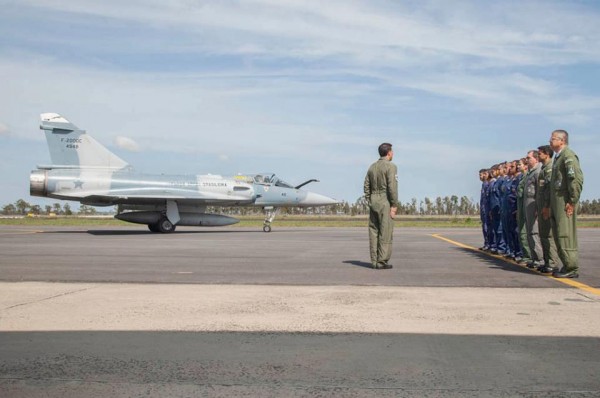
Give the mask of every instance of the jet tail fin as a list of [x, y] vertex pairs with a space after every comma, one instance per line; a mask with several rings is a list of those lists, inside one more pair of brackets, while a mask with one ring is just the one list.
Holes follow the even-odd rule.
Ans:
[[40, 115], [41, 120], [40, 129], [45, 131], [47, 142], [49, 149], [52, 164], [51, 168], [91, 168], [114, 169], [116, 170], [126, 168], [129, 164], [110, 151], [96, 140], [62, 116], [55, 113], [44, 113]]

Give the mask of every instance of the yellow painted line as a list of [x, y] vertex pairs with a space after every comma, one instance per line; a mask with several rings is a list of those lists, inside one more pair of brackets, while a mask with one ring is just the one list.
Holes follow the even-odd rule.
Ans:
[[513, 261], [507, 259], [500, 255], [496, 255], [482, 251], [478, 249], [468, 245], [458, 242], [452, 240], [444, 237], [438, 234], [432, 234], [431, 236], [438, 239], [445, 241], [454, 245], [460, 247], [495, 258], [503, 261], [512, 265], [516, 265], [549, 278], [562, 283], [596, 295], [600, 296], [600, 289], [592, 287], [583, 283], [571, 279], [559, 278], [555, 278], [549, 274], [542, 274], [538, 272], [528, 268], [526, 266], [520, 265]]

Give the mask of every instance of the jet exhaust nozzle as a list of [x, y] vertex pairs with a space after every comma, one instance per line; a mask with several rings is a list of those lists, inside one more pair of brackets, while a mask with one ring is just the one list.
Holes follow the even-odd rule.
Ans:
[[46, 170], [33, 170], [30, 175], [30, 195], [35, 196], [46, 197], [48, 193], [47, 178], [47, 174], [48, 174]]

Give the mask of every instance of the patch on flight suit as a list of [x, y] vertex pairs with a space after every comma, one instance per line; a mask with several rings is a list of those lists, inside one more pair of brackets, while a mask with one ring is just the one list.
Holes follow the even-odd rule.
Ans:
[[555, 184], [555, 189], [559, 190], [561, 188], [562, 184], [562, 176], [561, 176], [557, 178], [556, 177]]
[[533, 185], [529, 185], [527, 188], [527, 192], [528, 196], [533, 197], [535, 194], [535, 186]]

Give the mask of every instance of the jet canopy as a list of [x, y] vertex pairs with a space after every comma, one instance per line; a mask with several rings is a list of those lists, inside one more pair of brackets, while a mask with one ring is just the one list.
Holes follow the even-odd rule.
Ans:
[[284, 181], [276, 176], [276, 174], [270, 173], [260, 173], [262, 174], [257, 174], [253, 176], [254, 183], [266, 185], [273, 185], [286, 188], [295, 188], [292, 185]]

